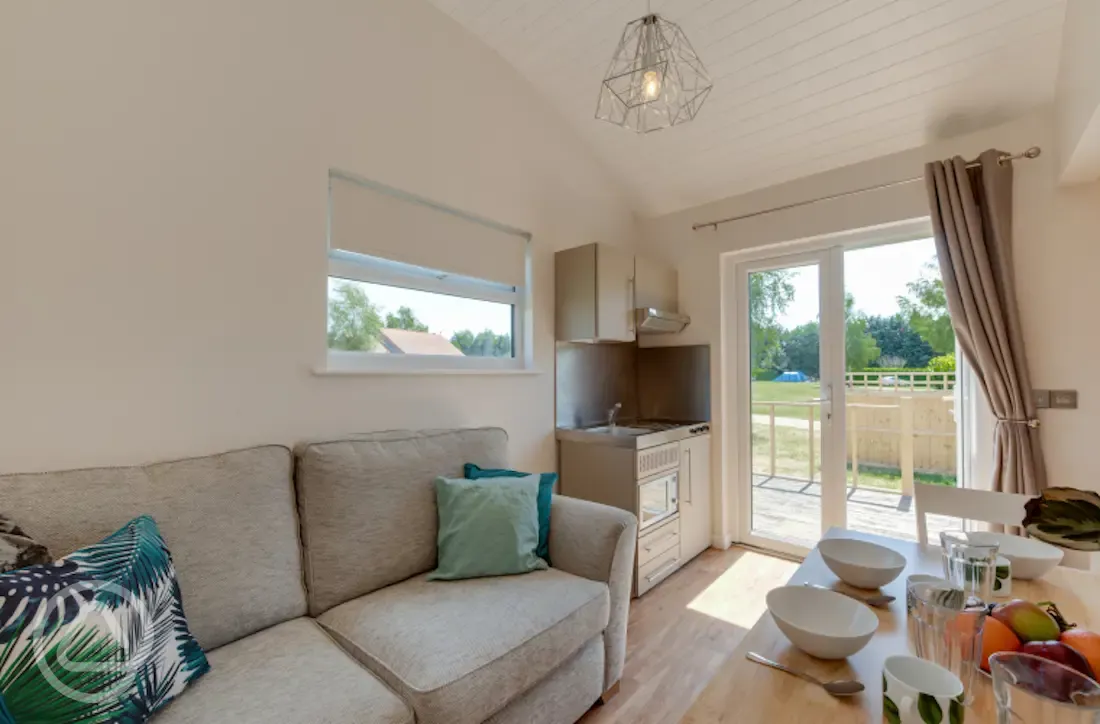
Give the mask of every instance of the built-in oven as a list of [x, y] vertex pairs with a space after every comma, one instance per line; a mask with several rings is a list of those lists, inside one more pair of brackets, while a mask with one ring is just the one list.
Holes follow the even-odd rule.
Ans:
[[638, 494], [639, 508], [638, 512], [639, 530], [644, 530], [670, 518], [678, 513], [678, 472], [669, 472], [638, 482]]

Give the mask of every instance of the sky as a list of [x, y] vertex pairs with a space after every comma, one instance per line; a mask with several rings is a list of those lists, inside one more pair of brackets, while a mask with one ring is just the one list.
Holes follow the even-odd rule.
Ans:
[[[905, 295], [907, 283], [921, 277], [925, 264], [936, 259], [934, 240], [928, 239], [878, 246], [844, 252], [844, 270], [846, 291], [854, 296], [856, 311], [872, 316], [891, 316], [899, 311], [896, 298]], [[795, 268], [792, 282], [795, 287], [795, 298], [777, 321], [787, 329], [818, 319], [819, 305], [819, 292], [817, 266]]]
[[384, 320], [386, 313], [396, 313], [399, 307], [408, 306], [419, 320], [428, 326], [430, 332], [439, 334], [448, 339], [457, 331], [468, 330], [477, 333], [489, 328], [496, 334], [512, 334], [512, 311], [510, 305], [374, 284], [356, 282], [330, 277], [329, 282], [330, 295], [335, 286], [341, 283], [352, 283], [364, 288], [371, 303], [380, 307]]

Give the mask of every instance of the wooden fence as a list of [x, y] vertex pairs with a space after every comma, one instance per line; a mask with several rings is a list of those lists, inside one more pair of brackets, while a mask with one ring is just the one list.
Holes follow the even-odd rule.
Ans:
[[[956, 428], [953, 396], [939, 391], [910, 391], [883, 389], [858, 390], [849, 390], [846, 395], [847, 459], [851, 465], [853, 486], [859, 487], [859, 464], [896, 468], [901, 471], [903, 495], [912, 495], [914, 471], [952, 475], [956, 473]], [[805, 408], [808, 457], [806, 462], [809, 482], [814, 480], [816, 460], [815, 412], [820, 406], [820, 400], [794, 401], [752, 401], [753, 407], [767, 406], [768, 410], [770, 474], [776, 475], [776, 407]]]

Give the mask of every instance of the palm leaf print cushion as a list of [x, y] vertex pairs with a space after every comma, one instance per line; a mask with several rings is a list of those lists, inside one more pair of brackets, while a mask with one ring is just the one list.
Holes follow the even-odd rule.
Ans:
[[210, 669], [204, 653], [188, 629], [172, 558], [152, 517], [140, 516], [100, 543], [78, 550], [64, 559], [0, 574], [0, 724], [34, 722], [55, 724], [123, 722], [129, 724], [144, 722]]

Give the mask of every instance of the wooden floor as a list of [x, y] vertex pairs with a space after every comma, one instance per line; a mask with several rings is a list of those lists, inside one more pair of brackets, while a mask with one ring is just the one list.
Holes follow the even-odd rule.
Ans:
[[[821, 483], [792, 478], [755, 475], [753, 483], [753, 530], [762, 532], [771, 537], [812, 547], [821, 536]], [[849, 488], [847, 490], [847, 528], [862, 532], [915, 541], [917, 537], [915, 510], [912, 499], [899, 493], [871, 488]], [[929, 538], [937, 540], [940, 530], [961, 530], [961, 521], [937, 515], [928, 515]]]
[[628, 629], [628, 649], [620, 692], [607, 705], [593, 709], [581, 720], [583, 724], [676, 724], [760, 616], [765, 612], [765, 594], [786, 582], [799, 564], [737, 547], [726, 551], [708, 550], [643, 597], [632, 601]]

